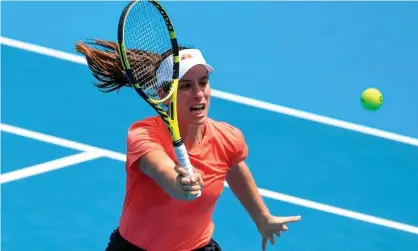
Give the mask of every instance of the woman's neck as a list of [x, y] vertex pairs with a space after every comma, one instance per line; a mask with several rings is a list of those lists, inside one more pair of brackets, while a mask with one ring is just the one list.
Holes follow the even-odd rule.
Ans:
[[206, 128], [206, 124], [201, 124], [203, 125], [191, 125], [181, 126], [180, 129], [181, 138], [182, 138], [186, 148], [190, 150], [196, 146], [200, 145], [203, 140]]

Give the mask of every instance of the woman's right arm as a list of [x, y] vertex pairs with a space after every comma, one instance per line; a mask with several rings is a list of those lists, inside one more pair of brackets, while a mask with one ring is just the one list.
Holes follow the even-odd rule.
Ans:
[[187, 196], [188, 194], [194, 197], [201, 189], [202, 180], [198, 173], [192, 178], [185, 177], [186, 171], [182, 168], [175, 168], [175, 164], [172, 160], [167, 154], [162, 151], [154, 150], [156, 151], [151, 151], [143, 155], [138, 162], [139, 163], [139, 167], [144, 173], [150, 177], [168, 194], [173, 198], [179, 200], [189, 200]]

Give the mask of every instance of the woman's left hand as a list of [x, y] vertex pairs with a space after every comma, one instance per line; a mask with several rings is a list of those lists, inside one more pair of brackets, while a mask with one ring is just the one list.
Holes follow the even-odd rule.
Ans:
[[283, 231], [287, 231], [288, 230], [287, 223], [292, 223], [296, 222], [300, 220], [301, 216], [278, 217], [277, 217], [270, 215], [269, 216], [264, 218], [257, 223], [257, 226], [258, 230], [262, 236], [262, 250], [266, 249], [267, 241], [268, 239], [273, 246], [275, 243], [275, 235], [280, 238], [282, 230]]

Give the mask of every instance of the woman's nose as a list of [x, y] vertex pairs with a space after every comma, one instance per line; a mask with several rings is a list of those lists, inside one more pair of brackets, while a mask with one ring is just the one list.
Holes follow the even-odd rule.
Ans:
[[193, 97], [195, 98], [199, 98], [199, 99], [203, 97], [204, 97], [204, 89], [203, 89], [198, 85], [196, 85], [193, 89]]

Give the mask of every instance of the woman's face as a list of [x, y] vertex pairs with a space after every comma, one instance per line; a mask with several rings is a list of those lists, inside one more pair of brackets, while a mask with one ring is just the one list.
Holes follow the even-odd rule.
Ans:
[[203, 124], [207, 117], [210, 99], [211, 91], [209, 84], [209, 74], [205, 66], [201, 65], [196, 65], [189, 70], [183, 77], [179, 82], [177, 101], [177, 111], [179, 123], [185, 125], [196, 125]]

